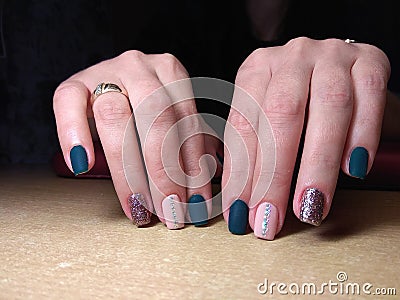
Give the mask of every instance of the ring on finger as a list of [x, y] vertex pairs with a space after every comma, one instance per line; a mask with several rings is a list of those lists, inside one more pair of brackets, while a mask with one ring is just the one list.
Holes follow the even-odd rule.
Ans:
[[93, 92], [92, 97], [93, 101], [94, 101], [101, 95], [110, 92], [117, 92], [122, 94], [128, 98], [127, 94], [123, 92], [121, 88], [116, 84], [112, 83], [105, 83], [103, 82], [98, 84]]

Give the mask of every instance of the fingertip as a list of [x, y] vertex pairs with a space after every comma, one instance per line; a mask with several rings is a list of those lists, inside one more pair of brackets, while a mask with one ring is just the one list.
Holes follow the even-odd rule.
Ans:
[[81, 144], [76, 144], [71, 147], [68, 155], [66, 160], [68, 165], [70, 169], [74, 174], [76, 176], [86, 173], [94, 166], [95, 160], [95, 154], [92, 146], [85, 146]]
[[360, 147], [355, 147], [351, 152], [348, 162], [348, 174], [353, 177], [361, 179], [365, 179], [366, 176], [368, 172], [369, 158], [369, 154], [367, 149], [359, 146]]

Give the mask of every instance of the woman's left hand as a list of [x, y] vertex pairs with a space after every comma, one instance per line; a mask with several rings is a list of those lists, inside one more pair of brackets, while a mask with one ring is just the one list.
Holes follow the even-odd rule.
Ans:
[[[285, 46], [257, 49], [244, 61], [237, 74], [235, 91], [225, 133], [225, 161], [222, 182], [222, 192], [224, 216], [232, 233], [245, 234], [248, 222], [256, 236], [265, 239], [273, 239], [283, 226], [295, 165], [303, 130], [305, 134], [293, 203], [294, 214], [302, 221], [318, 226], [327, 215], [333, 199], [340, 167], [350, 176], [364, 178], [371, 168], [379, 142], [390, 69], [388, 58], [381, 50], [371, 45], [359, 43], [346, 43], [339, 39], [317, 40], [302, 37], [289, 41]], [[246, 96], [243, 90], [248, 92], [254, 100]]]

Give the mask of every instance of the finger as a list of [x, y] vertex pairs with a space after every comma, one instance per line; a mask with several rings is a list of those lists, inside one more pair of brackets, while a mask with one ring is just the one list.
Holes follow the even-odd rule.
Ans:
[[[185, 208], [182, 203], [186, 199], [185, 180], [184, 172], [182, 170], [182, 160], [179, 151], [179, 138], [177, 129], [175, 125], [177, 121], [171, 100], [165, 91], [155, 74], [143, 71], [138, 77], [132, 75], [123, 77], [126, 81], [125, 85], [130, 95], [130, 99], [133, 107], [136, 123], [148, 176], [150, 189], [154, 207], [161, 221], [165, 223], [169, 229], [177, 229], [184, 227], [185, 215]], [[136, 87], [142, 87], [140, 90]]]
[[156, 72], [160, 81], [164, 86], [167, 93], [172, 101], [177, 121], [176, 125], [179, 134], [180, 144], [180, 149], [183, 165], [186, 176], [186, 192], [187, 196], [188, 210], [191, 221], [196, 226], [206, 225], [212, 213], [212, 200], [211, 179], [209, 165], [213, 167], [213, 172], [215, 174], [216, 164], [212, 157], [206, 154], [204, 142], [204, 132], [202, 118], [197, 112], [191, 82], [185, 69], [174, 56], [166, 54], [153, 56]]
[[90, 97], [90, 92], [83, 83], [77, 80], [67, 80], [60, 85], [55, 91], [53, 101], [53, 106], [57, 127], [58, 136], [65, 161], [70, 170], [76, 175], [84, 173], [93, 167], [95, 160], [94, 150], [87, 117], [87, 104]]
[[[97, 129], [104, 151], [113, 181], [114, 186], [122, 207], [126, 215], [138, 226], [148, 224], [151, 220], [152, 203], [146, 177], [142, 163], [135, 132], [134, 127], [131, 110], [127, 97], [121, 93], [113, 92], [108, 92], [97, 97], [93, 104], [93, 111]], [[122, 86], [118, 81], [118, 86]]]
[[256, 160], [258, 137], [257, 138], [258, 118], [261, 108], [260, 108], [270, 77], [270, 71], [268, 65], [264, 63], [264, 51], [258, 49], [258, 52], [254, 52], [244, 63], [237, 75], [235, 88], [230, 112], [225, 129], [224, 138], [225, 145], [224, 170], [222, 177], [222, 204], [224, 217], [228, 224], [228, 228], [231, 233], [238, 234], [246, 234], [248, 223], [248, 204], [250, 200], [255, 161]]
[[[351, 78], [349, 70], [354, 61], [350, 56], [340, 55], [340, 47], [333, 47], [327, 58], [322, 58], [316, 64], [312, 74], [310, 96], [309, 113], [302, 156], [293, 203], [294, 211], [301, 221], [318, 226], [329, 211], [336, 186], [337, 178], [344, 147], [352, 113], [353, 102]], [[347, 60], [342, 59], [347, 56]]]
[[[380, 56], [374, 55], [364, 56], [356, 61], [351, 71], [352, 79], [354, 90], [353, 94], [354, 98], [354, 110], [350, 126], [346, 144], [342, 161], [342, 170], [349, 175], [361, 179], [365, 178], [371, 168], [379, 143], [386, 98], [386, 87], [390, 72], [389, 62], [382, 52]], [[371, 62], [384, 62], [380, 64], [371, 64]]]
[[[206, 134], [204, 138], [205, 149], [206, 153], [213, 156], [215, 161], [217, 162], [217, 167], [215, 171], [214, 178], [218, 178], [220, 179], [222, 175], [224, 158], [223, 148], [223, 144], [221, 143], [220, 139], [215, 136], [217, 135], [210, 135]], [[209, 169], [211, 168], [210, 166]]]
[[274, 71], [266, 92], [263, 108], [264, 114], [260, 115], [259, 132], [261, 142], [258, 147], [252, 193], [252, 199], [250, 207], [249, 221], [255, 235], [260, 238], [272, 240], [281, 229], [283, 225], [287, 207], [291, 183], [304, 121], [305, 111], [309, 90], [309, 86], [313, 65], [312, 60], [300, 59], [301, 51], [295, 53], [291, 53], [282, 65]]

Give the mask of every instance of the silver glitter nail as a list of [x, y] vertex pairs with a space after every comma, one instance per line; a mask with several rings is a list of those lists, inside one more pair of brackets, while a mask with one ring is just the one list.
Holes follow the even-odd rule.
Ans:
[[173, 196], [171, 196], [168, 198], [170, 202], [170, 206], [172, 213], [172, 214], [174, 221], [174, 228], [178, 228], [179, 227], [178, 220], [175, 207], [174, 201], [175, 201]]
[[133, 193], [128, 199], [128, 201], [132, 218], [133, 222], [136, 226], [142, 226], [147, 224], [151, 222], [151, 212], [148, 211], [145, 207], [145, 202], [144, 197], [142, 194], [138, 193]]
[[315, 188], [307, 188], [304, 192], [302, 198], [301, 208], [300, 213], [300, 221], [308, 223], [316, 226], [320, 225], [322, 221], [325, 198], [324, 194], [319, 190]]
[[265, 237], [268, 230], [269, 229], [268, 226], [270, 219], [269, 219], [271, 211], [271, 204], [267, 203], [264, 214], [263, 218], [262, 227], [262, 235]]

